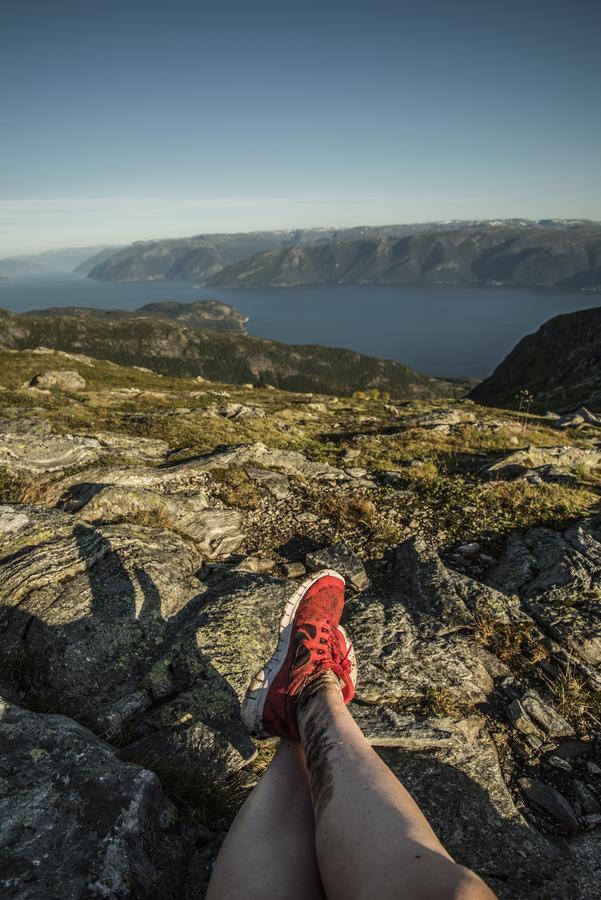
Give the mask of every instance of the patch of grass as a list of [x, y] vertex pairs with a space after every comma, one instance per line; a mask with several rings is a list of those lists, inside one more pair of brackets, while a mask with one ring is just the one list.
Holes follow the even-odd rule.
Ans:
[[549, 652], [534, 633], [534, 623], [530, 622], [508, 624], [499, 622], [484, 616], [479, 615], [475, 617], [476, 629], [476, 638], [479, 643], [513, 669], [523, 671], [548, 658]]
[[217, 497], [228, 506], [250, 510], [257, 509], [261, 501], [261, 495], [257, 485], [243, 467], [233, 466], [227, 468], [215, 468], [211, 471], [211, 475], [217, 487]]
[[130, 511], [118, 519], [112, 521], [124, 521], [130, 524], [161, 529], [172, 530], [177, 531], [177, 523], [169, 514], [167, 510], [157, 505], [156, 507], [148, 508], [140, 508]]
[[501, 533], [544, 523], [556, 528], [574, 517], [590, 514], [598, 504], [599, 498], [590, 492], [578, 487], [550, 484], [532, 485], [521, 482], [483, 482], [457, 475], [452, 477], [442, 476], [436, 479], [419, 477], [413, 479], [411, 486], [417, 493], [420, 505], [428, 509], [430, 520], [433, 528], [453, 538], [469, 539], [469, 536], [491, 531]]
[[426, 689], [423, 698], [420, 711], [424, 714], [439, 716], [462, 717], [470, 713], [470, 709], [469, 704], [459, 698], [457, 694], [444, 686], [429, 685]]
[[50, 485], [40, 477], [35, 477], [25, 473], [16, 473], [4, 468], [0, 468], [0, 503], [14, 503], [44, 506], [50, 502]]
[[590, 689], [573, 671], [569, 664], [565, 671], [560, 672], [556, 678], [552, 679], [544, 676], [544, 682], [555, 706], [561, 715], [578, 726], [582, 726], [583, 722], [597, 728], [601, 727], [601, 692]]
[[323, 502], [323, 514], [338, 524], [354, 526], [358, 524], [368, 525], [373, 523], [376, 512], [376, 507], [372, 500], [363, 493], [357, 493], [347, 497], [332, 497]]

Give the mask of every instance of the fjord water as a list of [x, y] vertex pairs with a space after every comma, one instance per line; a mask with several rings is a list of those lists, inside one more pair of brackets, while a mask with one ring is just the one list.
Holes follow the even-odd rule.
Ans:
[[347, 347], [370, 355], [397, 360], [429, 375], [481, 377], [487, 376], [524, 335], [537, 329], [544, 321], [558, 314], [598, 306], [601, 302], [600, 294], [461, 286], [328, 286], [258, 289], [201, 289], [188, 282], [155, 282], [109, 283], [66, 274], [29, 278], [0, 282], [0, 307], [17, 313], [54, 306], [83, 306], [132, 310], [148, 302], [163, 300], [189, 301], [213, 297], [228, 302], [250, 318], [246, 330], [253, 335], [291, 343]]

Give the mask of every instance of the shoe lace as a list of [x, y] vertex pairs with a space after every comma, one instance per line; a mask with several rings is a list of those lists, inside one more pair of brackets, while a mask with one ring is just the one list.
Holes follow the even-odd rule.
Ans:
[[326, 625], [322, 627], [322, 631], [327, 633], [327, 638], [328, 648], [330, 651], [329, 658], [317, 661], [316, 670], [323, 670], [330, 669], [349, 686], [352, 686], [351, 680], [352, 662], [350, 656], [352, 648], [350, 641], [343, 655], [341, 651], [342, 638], [338, 630]]

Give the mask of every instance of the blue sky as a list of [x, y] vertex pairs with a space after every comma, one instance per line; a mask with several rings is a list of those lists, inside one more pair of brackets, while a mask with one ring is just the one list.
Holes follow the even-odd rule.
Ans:
[[601, 217], [601, 101], [598, 42], [601, 31], [601, 4], [590, 2], [461, 2], [280, 3], [253, 2], [206, 5], [201, 2], [25, 2], [4, 12], [0, 28], [0, 256], [49, 248], [223, 231], [318, 225], [376, 224], [454, 218], [528, 216]]

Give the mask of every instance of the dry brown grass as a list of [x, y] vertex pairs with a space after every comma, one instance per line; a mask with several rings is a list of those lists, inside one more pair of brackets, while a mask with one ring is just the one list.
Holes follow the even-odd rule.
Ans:
[[601, 692], [590, 689], [574, 672], [572, 666], [568, 665], [565, 671], [561, 671], [556, 678], [551, 679], [544, 675], [544, 681], [553, 702], [558, 711], [567, 719], [577, 725], [587, 724], [599, 729], [601, 725]]
[[256, 484], [242, 467], [234, 466], [227, 468], [216, 468], [211, 471], [212, 478], [217, 488], [217, 495], [222, 502], [233, 507], [252, 510], [259, 507], [261, 499], [261, 494]]
[[131, 524], [147, 527], [170, 530], [177, 530], [177, 523], [169, 514], [167, 510], [159, 506], [151, 508], [142, 508], [133, 510], [122, 517], [122, 521], [126, 521]]
[[488, 650], [512, 668], [525, 669], [532, 666], [541, 661], [548, 658], [549, 652], [534, 632], [534, 623], [527, 622], [511, 624], [503, 623], [482, 615], [476, 615], [475, 620], [477, 641]]
[[49, 483], [40, 476], [36, 477], [28, 474], [18, 474], [3, 468], [0, 472], [0, 503], [18, 503], [42, 506], [51, 504], [50, 496], [51, 492]]
[[343, 528], [351, 528], [361, 525], [367, 526], [372, 524], [376, 516], [376, 508], [374, 503], [366, 494], [359, 492], [348, 495], [340, 495], [329, 492], [325, 493], [322, 487], [317, 487], [311, 484], [306, 484], [305, 487], [311, 502], [311, 509], [322, 518], [328, 519], [336, 525]]
[[460, 699], [455, 692], [444, 686], [438, 686], [430, 685], [426, 688], [421, 706], [421, 711], [426, 714], [440, 716], [461, 717], [469, 713], [469, 705]]

